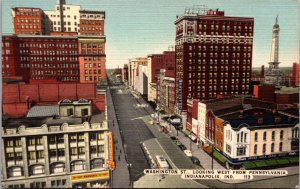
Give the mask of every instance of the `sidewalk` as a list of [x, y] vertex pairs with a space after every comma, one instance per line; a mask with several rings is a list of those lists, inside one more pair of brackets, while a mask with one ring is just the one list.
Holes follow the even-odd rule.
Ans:
[[[107, 90], [107, 108], [108, 120], [109, 128], [113, 133], [115, 144], [114, 144], [116, 168], [113, 172], [112, 179], [113, 181], [112, 188], [132, 188], [129, 186], [130, 182], [129, 173], [126, 160], [121, 137], [118, 122], [116, 116], [115, 110], [109, 88]], [[120, 162], [118, 159], [120, 155]], [[120, 149], [121, 151], [123, 153], [120, 153]]]

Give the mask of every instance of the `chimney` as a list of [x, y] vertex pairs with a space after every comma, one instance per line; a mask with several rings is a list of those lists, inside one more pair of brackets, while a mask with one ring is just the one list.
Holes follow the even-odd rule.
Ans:
[[64, 3], [65, 5], [65, 0], [57, 0], [59, 1], [60, 13], [60, 24], [61, 32], [64, 32], [64, 23], [63, 8]]
[[263, 123], [263, 118], [258, 118], [257, 123], [258, 125], [262, 125]]

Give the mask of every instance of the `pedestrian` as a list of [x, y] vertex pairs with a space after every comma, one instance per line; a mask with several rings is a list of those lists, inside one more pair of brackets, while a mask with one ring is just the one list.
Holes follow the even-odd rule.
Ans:
[[118, 161], [120, 161], [120, 154], [118, 157]]
[[117, 151], [117, 147], [116, 145], [116, 149]]
[[120, 148], [120, 150], [120, 155], [122, 152]]

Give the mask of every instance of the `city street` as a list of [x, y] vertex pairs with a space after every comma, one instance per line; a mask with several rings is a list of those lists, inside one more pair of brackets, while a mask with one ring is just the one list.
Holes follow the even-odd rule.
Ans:
[[[177, 132], [172, 128], [171, 133], [167, 134], [160, 132], [158, 125], [152, 125], [149, 123], [151, 119], [150, 115], [154, 111], [149, 107], [138, 107], [137, 104], [143, 104], [147, 103], [141, 98], [138, 98], [132, 95], [131, 92], [122, 85], [116, 86], [117, 85], [111, 86], [112, 92], [112, 98], [116, 110], [116, 114], [123, 138], [125, 151], [127, 155], [127, 162], [131, 165], [130, 169], [131, 175], [131, 180], [133, 180], [137, 187], [149, 187], [148, 180], [152, 187], [158, 186], [153, 185], [153, 179], [149, 179], [149, 176], [143, 174], [143, 170], [146, 168], [150, 168], [145, 155], [141, 148], [140, 143], [152, 138], [156, 138], [161, 147], [172, 162], [178, 169], [199, 169], [200, 167], [192, 164], [192, 163], [174, 143], [170, 138], [170, 135], [177, 136]], [[255, 180], [248, 182], [239, 183], [235, 181], [230, 181], [226, 182], [215, 180], [194, 180], [203, 186], [206, 186], [212, 188], [258, 188], [262, 182], [267, 186], [275, 188], [294, 188], [298, 183], [297, 179], [294, 179], [298, 176], [298, 172], [295, 172], [294, 168], [286, 168], [292, 170], [293, 175], [285, 176], [287, 177], [271, 178], [260, 178], [264, 180]], [[206, 169], [211, 169], [211, 157], [200, 149], [197, 149], [196, 143], [192, 143], [192, 151], [193, 155], [199, 158], [203, 167]], [[189, 149], [190, 147], [190, 139], [184, 136], [183, 133], [179, 132], [180, 141]], [[214, 169], [226, 169], [215, 161], [214, 161]]]

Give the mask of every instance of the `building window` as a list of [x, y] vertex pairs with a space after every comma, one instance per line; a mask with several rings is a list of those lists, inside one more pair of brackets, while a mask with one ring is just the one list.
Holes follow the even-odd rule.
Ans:
[[246, 149], [245, 147], [240, 147], [238, 148], [237, 149], [237, 156], [241, 156], [245, 155]]
[[60, 173], [65, 172], [65, 164], [63, 163], [55, 163], [50, 166], [51, 172], [52, 173]]
[[272, 131], [272, 139], [274, 142], [275, 138], [275, 131]]
[[283, 144], [281, 141], [279, 144], [279, 150], [281, 153]]
[[91, 169], [98, 169], [103, 168], [104, 160], [102, 159], [95, 159], [91, 161]]
[[78, 161], [73, 161], [71, 164], [71, 171], [74, 171], [85, 170], [85, 162], [80, 160], [79, 161], [77, 160]]
[[30, 167], [30, 175], [34, 175], [43, 174], [45, 173], [45, 170], [43, 165], [34, 165]]
[[271, 152], [274, 152], [274, 143], [272, 143], [271, 146]]
[[283, 140], [283, 136], [284, 132], [282, 129], [280, 132], [280, 140]]
[[263, 144], [263, 146], [262, 153], [265, 154], [266, 152], [266, 144]]
[[9, 179], [10, 177], [14, 177], [23, 176], [23, 168], [21, 167], [14, 167], [16, 166], [8, 168], [8, 175]]
[[254, 147], [254, 154], [257, 154], [257, 144], [255, 144]]
[[71, 116], [74, 115], [73, 108], [68, 108], [67, 111], [67, 116]]
[[81, 109], [81, 116], [87, 116], [88, 114], [88, 109], [86, 107], [85, 109]]
[[226, 150], [230, 155], [231, 153], [231, 146], [227, 144], [226, 145]]
[[266, 141], [267, 136], [267, 132], [265, 131], [263, 134], [263, 140]]

